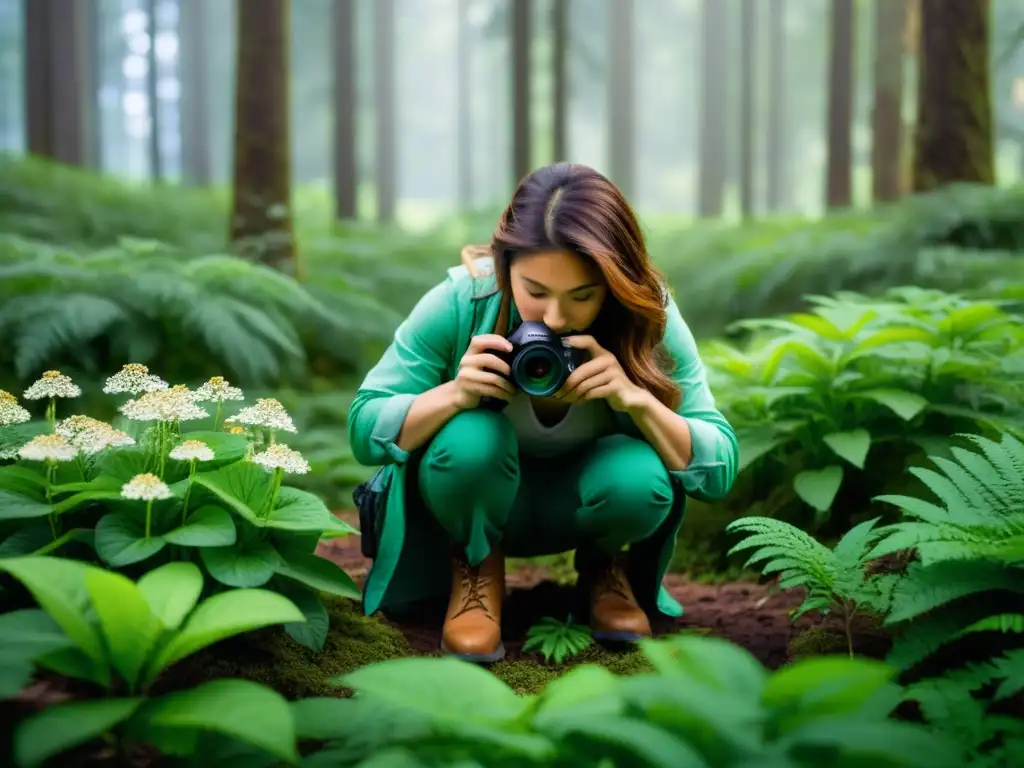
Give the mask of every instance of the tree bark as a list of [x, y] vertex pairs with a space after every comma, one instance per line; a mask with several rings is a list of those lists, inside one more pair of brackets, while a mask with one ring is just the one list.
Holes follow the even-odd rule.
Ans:
[[786, 101], [787, 96], [784, 53], [786, 41], [785, 23], [786, 9], [786, 0], [769, 0], [769, 82], [768, 87], [766, 181], [767, 208], [771, 211], [778, 211], [784, 208], [787, 202], [784, 190], [787, 176]]
[[831, 21], [827, 137], [826, 202], [828, 208], [846, 207], [852, 203], [852, 129], [854, 89], [853, 82], [854, 26], [853, 0], [831, 0]]
[[728, 8], [722, 0], [703, 0], [702, 6], [700, 60], [701, 92], [699, 110], [698, 212], [701, 217], [716, 217], [721, 215], [723, 210], [727, 162], [726, 139], [729, 110], [726, 96], [729, 76], [728, 39]]
[[634, 0], [614, 0], [610, 8], [610, 50], [608, 79], [609, 129], [609, 177], [628, 199], [635, 193], [635, 111]]
[[568, 63], [569, 29], [569, 0], [552, 0], [552, 53], [553, 105], [553, 153], [555, 162], [568, 160]]
[[160, 184], [165, 177], [163, 162], [161, 140], [161, 124], [158, 92], [159, 64], [156, 52], [155, 41], [159, 32], [156, 18], [157, 0], [146, 0], [147, 27], [150, 43], [147, 54], [146, 88], [149, 119], [148, 152], [151, 181]]
[[181, 56], [182, 80], [181, 103], [182, 175], [186, 183], [201, 186], [210, 185], [213, 175], [211, 157], [209, 111], [209, 92], [207, 82], [207, 49], [208, 43], [206, 13], [208, 0], [180, 0], [179, 33]]
[[990, 0], [929, 0], [921, 4], [921, 59], [916, 130], [914, 136], [913, 188], [915, 192], [926, 192], [957, 181], [994, 185], [993, 121], [990, 83], [989, 47]]
[[374, 0], [374, 62], [376, 125], [376, 168], [377, 218], [382, 222], [394, 221], [397, 204], [397, 166], [398, 162], [395, 79], [395, 15], [394, 0]]
[[532, 171], [531, 102], [531, 40], [532, 34], [533, 0], [514, 0], [511, 6], [510, 33], [510, 43], [512, 64], [511, 68], [512, 122], [512, 159], [514, 187]]
[[739, 164], [739, 185], [741, 217], [746, 220], [753, 216], [755, 204], [755, 172], [756, 160], [755, 127], [758, 92], [757, 86], [757, 51], [756, 47], [757, 13], [756, 0], [743, 0], [740, 7], [741, 59], [740, 118], [739, 133], [740, 141]]
[[902, 152], [903, 136], [902, 99], [904, 80], [904, 32], [907, 20], [907, 0], [887, 0], [875, 3], [874, 101], [872, 115], [872, 166], [873, 200], [878, 202], [895, 200], [900, 196], [902, 185]]
[[247, 257], [286, 272], [295, 273], [295, 254], [292, 224], [289, 111], [289, 0], [245, 0], [237, 3], [237, 48], [235, 114], [233, 210], [230, 232], [231, 241]]
[[333, 180], [335, 203], [335, 216], [339, 219], [353, 219], [357, 217], [358, 170], [356, 148], [356, 65], [355, 0], [333, 0], [332, 17], [333, 43], [332, 49], [333, 63]]
[[455, 150], [457, 166], [457, 197], [460, 210], [467, 210], [472, 207], [473, 199], [472, 179], [473, 175], [472, 104], [471, 70], [472, 64], [471, 49], [472, 33], [468, 19], [472, 0], [458, 0], [456, 15], [457, 33], [456, 78], [456, 92], [457, 112], [456, 121], [457, 137]]

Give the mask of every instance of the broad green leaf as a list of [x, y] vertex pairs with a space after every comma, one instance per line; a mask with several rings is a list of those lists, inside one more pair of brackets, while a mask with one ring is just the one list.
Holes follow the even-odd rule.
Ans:
[[56, 494], [71, 493], [77, 493], [85, 491], [116, 491], [119, 493], [124, 483], [111, 476], [105, 475], [100, 475], [87, 482], [69, 482], [53, 486], [53, 491]]
[[146, 727], [193, 731], [210, 731], [257, 746], [290, 763], [298, 761], [294, 720], [287, 700], [273, 689], [255, 682], [241, 679], [220, 679], [204, 683], [192, 689], [170, 694], [149, 702], [137, 713], [136, 719]]
[[133, 691], [146, 660], [163, 630], [143, 594], [132, 581], [118, 573], [92, 568], [86, 575], [86, 586], [108, 648], [111, 662]]
[[865, 460], [871, 445], [871, 435], [866, 429], [856, 429], [851, 431], [830, 433], [824, 436], [823, 440], [830, 449], [840, 457], [863, 470]]
[[138, 446], [120, 448], [113, 451], [105, 451], [96, 462], [97, 481], [101, 476], [106, 476], [119, 485], [123, 485], [139, 474], [148, 471], [147, 458], [146, 452]]
[[122, 699], [102, 699], [90, 701], [77, 701], [52, 705], [18, 724], [14, 734], [14, 751], [15, 763], [21, 768], [35, 768], [42, 765], [49, 759], [77, 746], [82, 745], [106, 733], [130, 717], [143, 702], [143, 698], [126, 698]]
[[757, 460], [770, 453], [785, 443], [790, 442], [791, 438], [777, 436], [770, 430], [747, 430], [740, 432], [737, 436], [739, 444], [739, 462], [738, 471], [742, 472], [746, 468], [754, 464]]
[[164, 540], [170, 544], [193, 547], [212, 547], [229, 546], [236, 542], [237, 534], [234, 522], [230, 514], [222, 508], [212, 505], [206, 505], [189, 514], [186, 524], [163, 534]]
[[359, 600], [361, 593], [359, 588], [348, 574], [336, 564], [325, 558], [312, 554], [310, 555], [292, 555], [286, 560], [282, 560], [276, 568], [277, 573], [325, 593]]
[[902, 327], [890, 326], [873, 332], [858, 342], [854, 348], [847, 357], [850, 358], [863, 355], [875, 350], [889, 345], [915, 343], [930, 346], [934, 339], [934, 334], [924, 329], [913, 327]]
[[643, 641], [641, 648], [662, 675], [679, 675], [723, 691], [744, 691], [752, 694], [759, 690], [766, 678], [766, 673], [760, 662], [743, 648], [720, 638], [681, 634], [658, 640]]
[[90, 678], [105, 685], [109, 678], [109, 667], [102, 637], [98, 628], [89, 619], [92, 609], [90, 599], [85, 587], [85, 575], [90, 567], [77, 561], [47, 556], [31, 556], [15, 558], [0, 559], [0, 570], [8, 573], [24, 585], [38, 603], [93, 664]]
[[91, 502], [100, 501], [117, 501], [122, 499], [120, 490], [89, 490], [76, 493], [53, 504], [53, 509], [56, 514], [60, 515], [74, 510], [80, 506]]
[[510, 721], [521, 715], [528, 703], [517, 695], [509, 686], [481, 667], [452, 658], [401, 658], [370, 665], [329, 681], [352, 688], [358, 693], [425, 714], [439, 721], [468, 719], [472, 721], [497, 723]]
[[259, 466], [249, 462], [236, 462], [212, 472], [196, 473], [194, 481], [203, 486], [213, 493], [232, 510], [254, 525], [261, 526], [265, 525], [262, 515], [270, 499], [271, 489], [270, 476]]
[[327, 741], [344, 738], [348, 734], [349, 718], [352, 708], [349, 701], [331, 696], [312, 696], [294, 701], [290, 705], [291, 715], [295, 725], [297, 739], [308, 740]]
[[819, 470], [806, 470], [799, 473], [794, 477], [793, 486], [795, 491], [800, 498], [817, 511], [826, 513], [830, 508], [843, 480], [843, 470], [841, 466], [833, 465]]
[[948, 735], [920, 725], [889, 720], [867, 721], [843, 717], [824, 720], [811, 720], [779, 741], [778, 747], [790, 753], [800, 753], [801, 747], [834, 748], [844, 759], [837, 765], [887, 765], [905, 768], [963, 768], [964, 746]]
[[146, 573], [137, 581], [137, 586], [149, 605], [150, 609], [159, 621], [168, 629], [176, 629], [197, 604], [203, 588], [203, 576], [201, 570], [194, 563], [178, 561], [165, 564]]
[[226, 547], [206, 547], [199, 550], [200, 557], [209, 574], [223, 584], [233, 587], [258, 587], [267, 583], [273, 576], [280, 563], [280, 555], [268, 541], [252, 538]]
[[603, 667], [596, 665], [582, 665], [573, 668], [547, 685], [540, 696], [541, 714], [566, 709], [575, 710], [578, 706], [591, 704], [595, 701], [601, 701], [607, 710], [606, 714], [616, 714], [622, 709], [622, 700], [617, 694], [618, 676]]
[[841, 329], [827, 318], [816, 314], [800, 313], [789, 315], [789, 320], [797, 327], [811, 331], [816, 335], [832, 341], [843, 341], [845, 337]]
[[[41, 493], [45, 493], [46, 479], [44, 472], [38, 471], [33, 467], [27, 466], [12, 465], [0, 467], [0, 489], [28, 495], [33, 495]], [[33, 462], [33, 465], [42, 468], [44, 465]]]
[[51, 505], [30, 496], [4, 489], [0, 489], [0, 521], [26, 519], [42, 517], [50, 514], [54, 510]]
[[306, 621], [285, 624], [283, 628], [290, 637], [301, 645], [317, 652], [323, 649], [328, 634], [330, 621], [327, 611], [317, 592], [295, 584], [285, 582], [289, 585], [280, 591], [294, 603], [304, 615]]
[[120, 513], [110, 513], [103, 516], [96, 525], [94, 541], [97, 554], [107, 565], [118, 568], [144, 561], [164, 549], [167, 543], [163, 537], [158, 535], [145, 536], [144, 521], [138, 518], [144, 513], [140, 512], [138, 517]]
[[281, 488], [274, 509], [265, 523], [266, 526], [281, 530], [287, 530], [301, 532], [317, 532], [331, 529], [342, 524], [330, 511], [319, 497], [311, 493], [295, 488], [286, 486]]
[[37, 519], [31, 522], [27, 521], [20, 523], [18, 529], [0, 543], [0, 557], [13, 557], [33, 554], [41, 548], [55, 541], [48, 520]]
[[161, 671], [172, 664], [214, 643], [241, 633], [273, 625], [305, 620], [303, 614], [293, 603], [283, 596], [266, 590], [252, 589], [235, 589], [214, 595], [201, 603], [189, 616], [181, 630], [161, 649], [149, 667], [149, 680], [153, 679]]
[[197, 440], [206, 444], [213, 452], [215, 457], [213, 461], [197, 463], [200, 468], [209, 469], [239, 461], [245, 457], [248, 447], [248, 439], [245, 435], [233, 434], [226, 432], [204, 431], [191, 431], [182, 433], [181, 440]]
[[31, 681], [34, 671], [34, 663], [36, 659], [47, 654], [75, 647], [73, 642], [46, 612], [36, 609], [20, 609], [0, 614], [0, 637], [3, 641], [0, 645], [0, 699], [12, 698]]
[[584, 737], [588, 741], [615, 745], [631, 753], [639, 764], [664, 768], [711, 768], [710, 764], [690, 745], [667, 731], [643, 720], [614, 716], [583, 717], [559, 719], [556, 734], [560, 739], [571, 734]]
[[922, 411], [929, 404], [926, 399], [915, 393], [902, 390], [890, 389], [876, 389], [854, 393], [856, 397], [871, 400], [890, 409], [905, 421], [910, 421]]
[[32, 683], [35, 672], [35, 666], [32, 661], [11, 659], [0, 659], [0, 700], [12, 698]]

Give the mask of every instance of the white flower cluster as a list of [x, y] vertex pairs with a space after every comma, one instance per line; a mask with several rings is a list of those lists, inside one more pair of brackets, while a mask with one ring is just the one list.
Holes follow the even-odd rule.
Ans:
[[29, 421], [31, 417], [30, 413], [19, 404], [17, 398], [13, 395], [3, 390], [0, 390], [0, 426], [5, 426], [22, 423]]
[[74, 459], [79, 451], [63, 437], [57, 434], [45, 434], [36, 436], [18, 450], [18, 455], [23, 459], [34, 461], [68, 462]]
[[253, 455], [250, 460], [270, 471], [280, 469], [287, 473], [304, 474], [308, 472], [310, 468], [308, 463], [299, 452], [294, 450], [283, 444], [273, 444], [263, 452]]
[[132, 437], [106, 423], [85, 415], [75, 415], [62, 420], [56, 427], [56, 433], [63, 437], [79, 451], [87, 455], [94, 455], [109, 447], [114, 447], [134, 445], [135, 441]]
[[103, 392], [109, 394], [119, 394], [126, 393], [134, 395], [167, 389], [169, 384], [159, 377], [151, 374], [147, 366], [136, 363], [130, 363], [123, 366], [121, 371], [107, 379], [103, 388]]
[[194, 397], [197, 402], [222, 402], [230, 400], [243, 400], [244, 396], [242, 390], [233, 386], [221, 376], [216, 376], [198, 388], [194, 394]]
[[291, 432], [297, 432], [292, 420], [278, 400], [271, 398], [260, 398], [255, 405], [245, 407], [233, 416], [225, 420], [225, 424], [243, 424], [262, 427], [270, 429]]
[[81, 395], [81, 389], [67, 376], [55, 370], [50, 370], [43, 373], [41, 378], [35, 382], [23, 393], [23, 398], [31, 400], [49, 398], [74, 398]]
[[170, 451], [169, 456], [170, 458], [181, 461], [212, 461], [215, 457], [214, 453], [205, 442], [198, 440], [185, 440]]
[[120, 411], [125, 417], [137, 421], [151, 421], [164, 422], [187, 421], [205, 418], [210, 414], [194, 403], [194, 394], [183, 385], [176, 385], [169, 389], [146, 392], [137, 399], [133, 399], [121, 406]]
[[143, 473], [135, 476], [128, 482], [123, 485], [121, 491], [121, 496], [126, 499], [149, 501], [166, 499], [172, 496], [171, 490], [162, 480], [152, 473]]

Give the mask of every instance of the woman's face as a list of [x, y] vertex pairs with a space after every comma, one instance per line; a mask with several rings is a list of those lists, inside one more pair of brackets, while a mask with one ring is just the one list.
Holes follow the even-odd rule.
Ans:
[[597, 266], [591, 261], [568, 251], [546, 250], [519, 256], [514, 259], [510, 268], [510, 276], [513, 299], [521, 317], [526, 321], [542, 322], [558, 334], [586, 331], [596, 318], [607, 294], [607, 286]]

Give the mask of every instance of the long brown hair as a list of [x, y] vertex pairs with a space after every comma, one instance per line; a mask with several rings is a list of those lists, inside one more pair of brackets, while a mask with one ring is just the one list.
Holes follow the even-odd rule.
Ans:
[[[664, 370], [668, 363], [661, 345], [666, 325], [667, 283], [651, 262], [637, 217], [619, 189], [608, 179], [586, 165], [559, 163], [536, 170], [523, 179], [499, 220], [490, 245], [498, 287], [503, 296], [494, 332], [504, 333], [509, 323], [511, 301], [510, 264], [520, 254], [549, 249], [567, 250], [595, 262], [607, 283], [610, 292], [589, 332], [618, 359], [628, 377], [670, 408], [678, 408], [680, 389]], [[463, 262], [470, 262], [474, 254], [471, 248], [463, 252]]]

